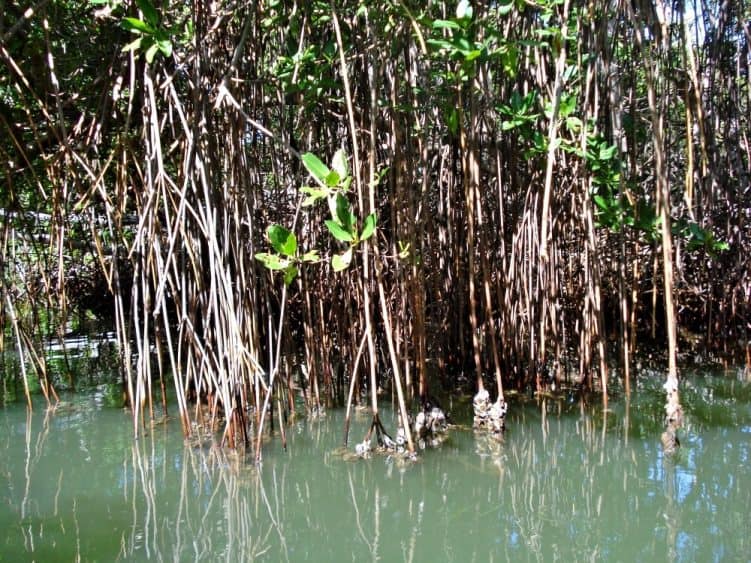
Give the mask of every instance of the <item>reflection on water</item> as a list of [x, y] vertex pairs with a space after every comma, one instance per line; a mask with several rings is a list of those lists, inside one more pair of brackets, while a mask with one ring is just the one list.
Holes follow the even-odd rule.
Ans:
[[[347, 462], [337, 453], [343, 420], [339, 413], [293, 424], [288, 433], [289, 451], [282, 452], [277, 440], [269, 441], [261, 468], [219, 448], [183, 446], [178, 423], [158, 426], [134, 443], [127, 412], [103, 408], [93, 397], [78, 397], [54, 414], [33, 413], [14, 407], [0, 411], [0, 560], [209, 560], [360, 561], [651, 560], [708, 561], [750, 559], [748, 507], [751, 503], [750, 429], [751, 417], [748, 384], [735, 381], [733, 392], [722, 377], [694, 383], [684, 395], [687, 421], [678, 458], [662, 458], [659, 386], [636, 393], [630, 405], [611, 400], [611, 411], [552, 399], [512, 407], [507, 432], [501, 444], [458, 427], [439, 449], [426, 451], [417, 464], [405, 467], [383, 457]], [[368, 418], [354, 422], [352, 437], [365, 434]], [[722, 399], [724, 412], [717, 412], [708, 391]]]

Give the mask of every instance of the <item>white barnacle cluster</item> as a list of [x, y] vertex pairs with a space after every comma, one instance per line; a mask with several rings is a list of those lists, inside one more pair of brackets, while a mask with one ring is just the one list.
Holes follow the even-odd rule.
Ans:
[[407, 442], [405, 429], [400, 425], [397, 430], [395, 439], [391, 439], [388, 435], [384, 434], [383, 438], [384, 442], [384, 446], [388, 451], [403, 454], [406, 450]]
[[474, 420], [473, 424], [475, 428], [485, 428], [487, 425], [487, 421], [489, 417], [491, 404], [490, 401], [490, 396], [487, 390], [483, 389], [480, 389], [473, 399]]
[[396, 450], [397, 446], [396, 441], [389, 436], [389, 435], [384, 433], [383, 438], [382, 436], [383, 443], [383, 447], [387, 449], [388, 450]]
[[505, 428], [505, 418], [508, 407], [507, 403], [499, 398], [490, 408], [489, 419], [489, 428], [495, 433], [501, 433]]
[[447, 426], [446, 416], [442, 409], [437, 407], [433, 407], [419, 412], [415, 418], [414, 427], [414, 432], [418, 442], [418, 447], [425, 448], [427, 445], [436, 446], [440, 444], [442, 435], [445, 433]]
[[508, 406], [506, 402], [499, 398], [496, 402], [491, 403], [489, 394], [487, 390], [481, 389], [475, 396], [473, 400], [474, 420], [473, 425], [475, 429], [487, 429], [495, 433], [501, 433], [505, 428], [505, 417], [507, 412]]
[[371, 450], [371, 445], [370, 440], [367, 439], [362, 442], [355, 445], [355, 453], [362, 458], [366, 458], [370, 456]]
[[405, 431], [403, 427], [399, 427], [397, 431], [396, 442], [398, 452], [399, 451], [403, 451], [406, 444], [407, 443]]

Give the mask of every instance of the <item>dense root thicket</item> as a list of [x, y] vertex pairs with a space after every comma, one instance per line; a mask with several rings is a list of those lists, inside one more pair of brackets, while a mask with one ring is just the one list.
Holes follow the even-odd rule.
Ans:
[[[565, 382], [606, 393], [612, 365], [628, 391], [634, 354], [647, 342], [666, 350], [671, 379], [677, 352], [697, 349], [728, 359], [749, 347], [751, 287], [749, 37], [749, 9], [739, 2], [666, 3], [661, 0], [586, 2], [571, 1], [415, 3], [286, 1], [268, 3], [111, 1], [104, 4], [51, 0], [26, 13], [10, 2], [0, 17], [0, 146], [3, 157], [0, 229], [3, 348], [17, 347], [23, 362], [46, 379], [41, 339], [63, 336], [77, 318], [108, 310], [117, 331], [124, 379], [136, 426], [153, 412], [153, 382], [173, 385], [186, 435], [192, 433], [193, 403], [208, 402], [228, 444], [253, 443], [259, 457], [263, 427], [300, 409], [296, 396], [314, 411], [369, 395], [376, 424], [378, 391], [395, 389], [403, 418], [431, 392], [451, 393], [468, 382], [485, 394], [475, 403], [475, 425], [501, 431], [505, 417], [504, 387], [540, 391]], [[437, 419], [424, 411], [418, 428], [403, 428], [408, 450]]]

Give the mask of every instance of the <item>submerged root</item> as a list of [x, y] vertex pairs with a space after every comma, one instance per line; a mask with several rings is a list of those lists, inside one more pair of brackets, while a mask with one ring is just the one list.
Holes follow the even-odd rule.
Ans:
[[483, 460], [489, 460], [494, 464], [500, 467], [504, 464], [505, 454], [503, 433], [497, 434], [479, 430], [475, 432], [475, 452]]
[[661, 441], [663, 448], [664, 455], [671, 456], [677, 453], [680, 447], [680, 442], [677, 436], [676, 428], [669, 424], [666, 430], [661, 434]]

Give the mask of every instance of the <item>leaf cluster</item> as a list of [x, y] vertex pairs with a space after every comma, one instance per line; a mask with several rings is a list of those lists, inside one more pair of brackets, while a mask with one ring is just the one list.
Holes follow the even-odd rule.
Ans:
[[[362, 222], [362, 228], [358, 228], [358, 221], [351, 208], [347, 195], [352, 179], [345, 150], [341, 149], [335, 153], [330, 167], [325, 164], [315, 155], [309, 152], [302, 155], [301, 160], [315, 182], [316, 186], [304, 186], [299, 189], [305, 198], [301, 204], [307, 208], [325, 199], [328, 204], [331, 218], [324, 222], [329, 233], [336, 241], [346, 244], [346, 250], [331, 256], [331, 267], [337, 273], [350, 267], [355, 247], [373, 235], [376, 228], [376, 214], [372, 213], [366, 216]], [[302, 262], [316, 263], [321, 259], [317, 250], [311, 250], [298, 257], [297, 237], [290, 230], [278, 225], [271, 225], [267, 231], [267, 236], [275, 253], [259, 253], [254, 256], [269, 269], [283, 271], [285, 284], [289, 285], [299, 273], [298, 265]]]

